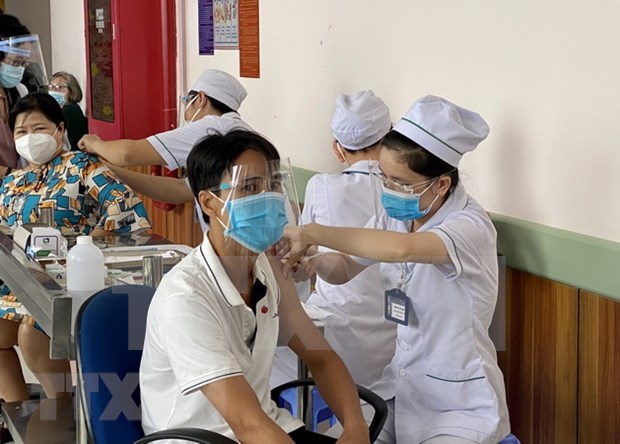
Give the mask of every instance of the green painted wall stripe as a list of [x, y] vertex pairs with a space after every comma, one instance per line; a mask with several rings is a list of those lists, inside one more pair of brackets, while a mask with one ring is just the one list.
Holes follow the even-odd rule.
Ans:
[[[498, 214], [491, 213], [492, 220], [498, 232], [498, 249], [506, 258], [507, 266], [616, 300], [620, 301], [620, 243], [610, 241], [563, 230]], [[297, 191], [301, 202], [304, 202], [306, 182], [317, 172], [308, 169], [293, 167]]]
[[311, 170], [293, 166], [293, 174], [296, 188], [300, 202], [304, 202], [305, 198], [305, 192], [307, 181], [314, 175], [318, 172]]
[[620, 301], [620, 244], [606, 240], [550, 227], [498, 214], [490, 214], [498, 233], [498, 250], [506, 256], [506, 262], [509, 267], [521, 270], [568, 285]]

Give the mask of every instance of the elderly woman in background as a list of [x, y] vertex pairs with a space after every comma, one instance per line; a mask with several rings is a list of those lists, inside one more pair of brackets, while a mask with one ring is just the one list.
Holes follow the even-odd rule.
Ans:
[[[140, 231], [151, 228], [144, 205], [131, 189], [126, 187], [97, 157], [80, 151], [68, 151], [63, 113], [56, 101], [48, 93], [31, 93], [19, 100], [10, 112], [9, 126], [14, 135], [17, 152], [29, 162], [29, 167], [12, 172], [3, 179], [0, 189], [0, 224], [11, 227], [38, 220], [40, 206], [55, 207], [55, 224], [63, 232], [81, 232], [92, 236]], [[25, 362], [38, 379], [48, 397], [68, 395], [71, 388], [63, 386], [70, 368], [67, 360], [49, 360], [49, 337], [39, 329], [35, 321], [4, 286], [0, 301], [0, 397], [8, 401], [27, 400], [28, 395], [15, 346], [19, 345]]]
[[65, 119], [68, 138], [72, 149], [78, 150], [77, 144], [83, 135], [88, 134], [88, 122], [79, 104], [83, 97], [82, 90], [76, 78], [72, 74], [62, 71], [58, 71], [51, 77], [49, 85], [49, 93], [58, 103], [62, 107], [62, 111]]

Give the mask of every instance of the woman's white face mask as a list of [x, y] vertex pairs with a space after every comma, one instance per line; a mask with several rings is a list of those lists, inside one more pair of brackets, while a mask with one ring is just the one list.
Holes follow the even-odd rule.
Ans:
[[53, 135], [41, 133], [29, 134], [24, 135], [15, 140], [16, 149], [18, 153], [30, 163], [37, 165], [42, 165], [48, 163], [55, 155], [59, 148], [59, 144], [54, 137], [59, 128], [57, 128]]

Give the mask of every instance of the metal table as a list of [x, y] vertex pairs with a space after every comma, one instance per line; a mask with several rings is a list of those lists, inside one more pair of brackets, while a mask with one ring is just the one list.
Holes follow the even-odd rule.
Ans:
[[[71, 328], [72, 299], [55, 280], [51, 278], [38, 262], [30, 258], [7, 234], [0, 232], [0, 280], [4, 281], [18, 299], [50, 337], [50, 358], [55, 359], [75, 359], [75, 350]], [[76, 407], [80, 401], [77, 396], [72, 398], [15, 402], [2, 404], [2, 414], [16, 443], [29, 443], [44, 442], [48, 444], [74, 442], [87, 443], [85, 423], [82, 417], [82, 409]], [[131, 247], [169, 245], [170, 241], [155, 235], [124, 235], [98, 238], [95, 243], [101, 248]], [[75, 242], [74, 238], [69, 240], [69, 249]], [[133, 264], [130, 268], [140, 268], [140, 264]]]
[[[39, 263], [28, 257], [22, 249], [13, 242], [10, 236], [0, 232], [0, 280], [4, 281], [22, 304], [30, 313], [42, 328], [51, 337], [50, 357], [54, 359], [74, 359], [74, 348], [72, 344], [71, 319], [71, 299], [59, 284], [46, 273]], [[108, 248], [171, 244], [167, 240], [155, 235], [124, 235], [99, 238], [95, 241], [98, 246]], [[74, 243], [76, 239], [69, 239], [69, 248]]]

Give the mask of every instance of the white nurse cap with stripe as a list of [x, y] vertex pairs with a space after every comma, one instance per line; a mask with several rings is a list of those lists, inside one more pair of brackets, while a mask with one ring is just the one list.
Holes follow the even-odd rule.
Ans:
[[456, 167], [464, 153], [474, 150], [480, 142], [484, 140], [489, 133], [489, 127], [485, 120], [477, 113], [458, 106], [440, 97], [428, 95], [416, 101], [398, 123], [394, 126], [394, 130], [402, 134], [447, 163]]

